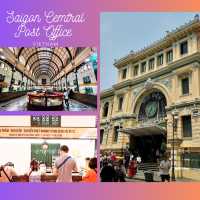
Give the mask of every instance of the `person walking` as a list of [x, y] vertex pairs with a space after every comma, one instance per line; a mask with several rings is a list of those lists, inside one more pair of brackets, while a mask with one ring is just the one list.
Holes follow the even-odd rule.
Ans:
[[66, 89], [64, 89], [64, 98], [65, 104], [67, 108], [68, 111], [69, 109], [69, 95], [70, 89], [68, 88]]
[[72, 157], [68, 155], [69, 149], [66, 145], [64, 145], [60, 147], [60, 157], [56, 160], [55, 164], [54, 175], [57, 175], [57, 179], [56, 182], [72, 182], [72, 173], [73, 171], [76, 172], [78, 171], [76, 162], [75, 161]]

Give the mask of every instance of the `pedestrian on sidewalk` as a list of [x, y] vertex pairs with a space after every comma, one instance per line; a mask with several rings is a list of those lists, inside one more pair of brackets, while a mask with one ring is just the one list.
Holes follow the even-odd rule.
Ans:
[[128, 177], [130, 177], [130, 178], [134, 177], [137, 172], [137, 162], [135, 158], [133, 157], [131, 161], [130, 162], [128, 170]]
[[119, 160], [117, 165], [115, 167], [116, 176], [115, 181], [118, 182], [125, 182], [126, 172], [126, 170], [123, 163], [123, 160]]
[[128, 171], [129, 164], [130, 160], [130, 153], [128, 149], [127, 147], [124, 153], [124, 162], [126, 171]]
[[102, 168], [100, 173], [101, 181], [102, 182], [113, 182], [115, 181], [116, 173], [114, 169], [114, 168], [111, 163], [105, 162], [103, 168]]
[[140, 165], [142, 161], [142, 159], [139, 154], [138, 154], [136, 158], [137, 164]]
[[167, 153], [165, 153], [162, 160], [160, 164], [160, 174], [162, 182], [168, 181], [169, 183], [170, 181], [170, 176], [169, 172], [171, 167], [171, 164], [168, 156]]

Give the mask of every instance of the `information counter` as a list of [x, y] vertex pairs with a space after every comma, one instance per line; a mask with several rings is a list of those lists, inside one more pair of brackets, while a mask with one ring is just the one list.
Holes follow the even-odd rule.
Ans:
[[[56, 182], [57, 176], [56, 176], [52, 174], [43, 174], [45, 175], [41, 175], [40, 183], [41, 182]], [[19, 176], [13, 176], [12, 178], [12, 182], [29, 182], [29, 176], [27, 175], [21, 175]], [[73, 182], [80, 182], [82, 180], [82, 176], [79, 175], [79, 173], [73, 173], [72, 178]]]

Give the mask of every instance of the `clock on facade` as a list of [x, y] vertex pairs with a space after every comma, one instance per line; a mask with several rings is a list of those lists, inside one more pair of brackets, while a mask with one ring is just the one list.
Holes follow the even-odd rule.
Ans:
[[147, 106], [146, 104], [145, 112], [148, 118], [151, 118], [155, 116], [157, 112], [157, 102], [153, 101], [149, 102], [148, 102]]

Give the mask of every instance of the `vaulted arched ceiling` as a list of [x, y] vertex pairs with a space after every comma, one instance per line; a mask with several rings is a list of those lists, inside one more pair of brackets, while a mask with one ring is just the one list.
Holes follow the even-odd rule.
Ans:
[[25, 66], [24, 66], [30, 73], [32, 77], [36, 80], [42, 75], [45, 74], [52, 80], [66, 65], [72, 61], [75, 55], [79, 48], [68, 48], [64, 47], [48, 48], [27, 48], [23, 47], [18, 49], [18, 53], [17, 58], [23, 57], [25, 60]]

